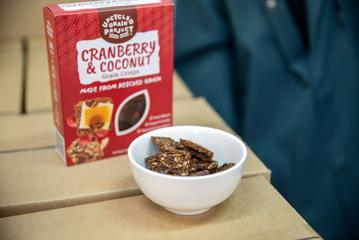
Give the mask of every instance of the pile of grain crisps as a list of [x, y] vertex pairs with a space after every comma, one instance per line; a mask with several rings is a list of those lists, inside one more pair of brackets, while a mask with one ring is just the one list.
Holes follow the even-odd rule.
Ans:
[[168, 175], [181, 176], [200, 176], [212, 174], [223, 171], [232, 167], [236, 164], [232, 163], [226, 163], [219, 167], [218, 162], [213, 159], [213, 152], [202, 146], [189, 140], [182, 139], [178, 142], [168, 137], [160, 137], [152, 136], [151, 139], [153, 144], [157, 147], [160, 152], [146, 158], [145, 159], [147, 168], [153, 171]]

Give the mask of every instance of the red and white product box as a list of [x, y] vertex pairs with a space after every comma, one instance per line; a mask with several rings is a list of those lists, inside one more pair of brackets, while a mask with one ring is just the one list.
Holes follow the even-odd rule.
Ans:
[[110, 0], [64, 4], [48, 4], [43, 8], [52, 96], [53, 116], [56, 129], [57, 148], [61, 157], [70, 165], [93, 161], [125, 153], [130, 143], [141, 134], [154, 129], [172, 125], [172, 89], [173, 67], [173, 17], [174, 5], [172, 0]]

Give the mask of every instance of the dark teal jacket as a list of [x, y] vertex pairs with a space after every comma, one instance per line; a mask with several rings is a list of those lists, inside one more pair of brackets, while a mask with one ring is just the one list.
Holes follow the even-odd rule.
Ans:
[[225, 119], [248, 143], [273, 172], [273, 184], [313, 227], [326, 239], [359, 239], [359, 0], [307, 0], [309, 43], [309, 50], [305, 52], [299, 32], [284, 0], [178, 0], [176, 8], [175, 41], [175, 66], [196, 96], [205, 96], [216, 109]]

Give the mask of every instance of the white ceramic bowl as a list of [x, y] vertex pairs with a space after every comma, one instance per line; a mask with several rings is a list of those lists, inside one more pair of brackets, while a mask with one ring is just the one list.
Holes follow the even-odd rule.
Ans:
[[[142, 135], [133, 141], [130, 145], [128, 151], [129, 160], [133, 176], [138, 185], [144, 194], [155, 203], [162, 206], [171, 212], [183, 215], [192, 215], [199, 214], [208, 210], [212, 207], [220, 203], [230, 196], [236, 188], [241, 178], [244, 164], [247, 156], [247, 151], [244, 143], [236, 137], [226, 132], [216, 129], [197, 126], [175, 126], [152, 131]], [[237, 164], [229, 169], [219, 173], [203, 176], [186, 177], [180, 176], [172, 176], [158, 173], [146, 168], [144, 159], [158, 151], [153, 145], [151, 141], [151, 136], [161, 136], [170, 137], [178, 141], [181, 138], [190, 140], [206, 147], [214, 152], [214, 159], [218, 161], [220, 165], [227, 162], [233, 162]]]

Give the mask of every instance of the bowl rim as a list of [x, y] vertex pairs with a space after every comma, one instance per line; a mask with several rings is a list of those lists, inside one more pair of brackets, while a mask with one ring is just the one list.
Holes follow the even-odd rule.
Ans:
[[[230, 173], [243, 166], [247, 159], [247, 148], [243, 141], [234, 135], [219, 129], [209, 127], [190, 125], [177, 125], [174, 126], [156, 129], [143, 134], [132, 141], [128, 149], [128, 153], [127, 153], [130, 163], [137, 168], [152, 175], [168, 179], [186, 181], [201, 180], [219, 177]], [[235, 165], [235, 166], [221, 172], [202, 176], [175, 176], [159, 173], [151, 170], [141, 165], [132, 157], [132, 153], [135, 145], [144, 138], [148, 136], [153, 134], [153, 132], [160, 130], [170, 129], [171, 128], [196, 128], [205, 129], [217, 132], [226, 136], [230, 138], [236, 142], [241, 146], [243, 150], [243, 154], [240, 159]]]

